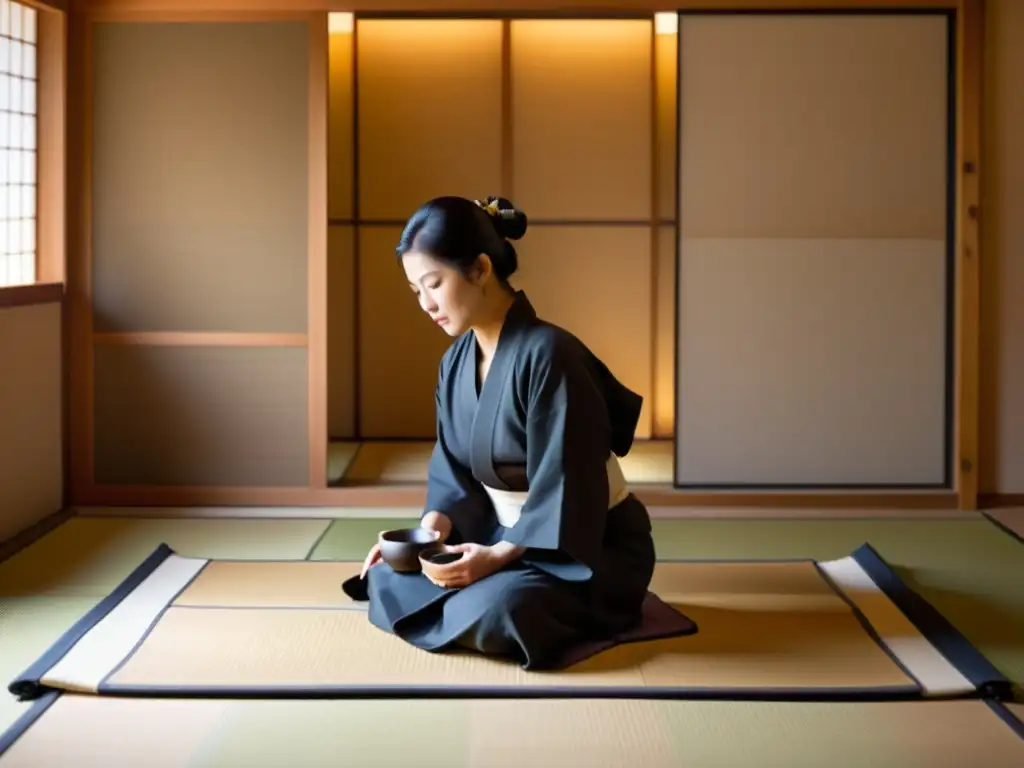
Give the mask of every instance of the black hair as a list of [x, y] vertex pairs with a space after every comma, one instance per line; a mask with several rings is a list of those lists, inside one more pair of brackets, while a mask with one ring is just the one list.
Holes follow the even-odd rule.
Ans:
[[481, 254], [486, 254], [491, 260], [496, 278], [505, 286], [518, 265], [516, 250], [509, 241], [521, 239], [529, 226], [526, 215], [506, 199], [492, 196], [481, 201], [452, 196], [443, 196], [428, 201], [411, 216], [405, 227], [396, 250], [399, 259], [412, 249], [422, 251], [467, 275]]

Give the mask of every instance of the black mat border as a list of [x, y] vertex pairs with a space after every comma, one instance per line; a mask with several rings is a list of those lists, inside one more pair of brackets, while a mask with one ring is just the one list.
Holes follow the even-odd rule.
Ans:
[[210, 686], [190, 686], [186, 688], [167, 686], [103, 685], [98, 692], [103, 696], [125, 698], [208, 699], [250, 700], [255, 699], [296, 700], [388, 699], [509, 699], [513, 700], [552, 699], [614, 699], [694, 701], [811, 702], [835, 703], [933, 701], [938, 697], [923, 697], [918, 686], [900, 686], [882, 689], [861, 687], [808, 689], [775, 688], [771, 689], [753, 688], [744, 690], [694, 687], [664, 688], [565, 686], [521, 686], [457, 688], [449, 686], [374, 685], [370, 686], [272, 687], [237, 688]]
[[985, 702], [991, 711], [1015, 733], [1020, 738], [1024, 741], [1024, 723], [1001, 701], [990, 699], [985, 699]]
[[56, 701], [64, 693], [59, 690], [47, 690], [28, 707], [24, 713], [7, 728], [4, 732], [0, 733], [0, 757], [13, 746], [15, 742], [29, 730]]

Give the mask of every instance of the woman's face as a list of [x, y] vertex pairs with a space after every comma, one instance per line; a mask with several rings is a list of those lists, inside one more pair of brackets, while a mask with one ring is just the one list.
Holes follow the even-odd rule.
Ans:
[[470, 329], [482, 297], [481, 288], [456, 269], [417, 251], [410, 251], [403, 256], [403, 265], [409, 285], [417, 299], [422, 310], [450, 336], [455, 337]]

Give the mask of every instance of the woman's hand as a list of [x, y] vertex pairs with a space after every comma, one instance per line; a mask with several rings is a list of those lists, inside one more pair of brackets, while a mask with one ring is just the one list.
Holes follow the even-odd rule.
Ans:
[[440, 535], [439, 540], [442, 543], [448, 539], [451, 533], [452, 527], [451, 520], [444, 514], [435, 510], [432, 510], [423, 515], [420, 521], [420, 526], [429, 529], [437, 531]]
[[382, 561], [381, 556], [379, 543], [375, 543], [364, 560], [360, 576], [361, 579], [365, 579], [370, 568]]
[[426, 561], [421, 565], [425, 576], [436, 585], [443, 588], [456, 588], [465, 587], [483, 579], [500, 569], [508, 562], [508, 558], [503, 556], [491, 547], [473, 543], [454, 545], [447, 545], [440, 551], [444, 553], [461, 553], [462, 557], [455, 561], [447, 564], [437, 564]]

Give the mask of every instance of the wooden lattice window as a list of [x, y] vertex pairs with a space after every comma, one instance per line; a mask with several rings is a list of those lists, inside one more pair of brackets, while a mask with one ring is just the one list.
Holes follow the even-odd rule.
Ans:
[[37, 152], [38, 140], [37, 13], [35, 9], [11, 0], [0, 0], [0, 287], [34, 283], [36, 278], [37, 228]]

